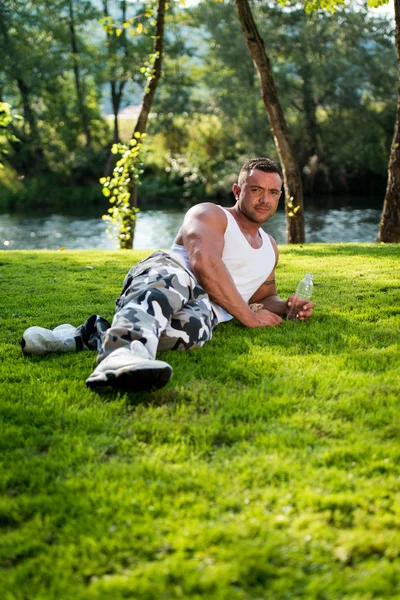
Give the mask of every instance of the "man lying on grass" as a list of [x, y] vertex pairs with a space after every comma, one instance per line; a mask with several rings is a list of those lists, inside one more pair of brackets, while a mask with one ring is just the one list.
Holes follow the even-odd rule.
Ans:
[[[245, 327], [253, 328], [279, 325], [287, 312], [293, 297], [285, 301], [277, 297], [274, 273], [278, 258], [277, 244], [260, 226], [275, 214], [281, 194], [282, 177], [279, 165], [267, 158], [256, 158], [245, 163], [233, 188], [236, 204], [228, 209], [209, 203], [198, 204], [189, 210], [169, 252], [158, 251], [131, 268], [125, 278], [122, 292], [116, 303], [116, 311], [111, 325], [96, 314], [78, 328], [68, 325], [61, 325], [52, 331], [38, 327], [30, 327], [23, 333], [22, 347], [24, 354], [39, 354], [88, 348], [98, 350], [97, 366], [85, 383], [91, 388], [122, 388], [137, 391], [163, 387], [169, 380], [173, 371], [168, 363], [156, 359], [157, 351], [177, 349], [186, 350], [199, 347], [212, 338], [212, 333], [217, 324], [236, 317]], [[306, 302], [297, 313], [298, 320], [307, 320], [312, 314], [313, 303]]]

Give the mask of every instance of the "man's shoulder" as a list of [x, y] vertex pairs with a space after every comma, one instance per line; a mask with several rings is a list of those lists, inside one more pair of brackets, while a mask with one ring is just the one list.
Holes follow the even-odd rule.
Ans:
[[215, 225], [219, 224], [226, 225], [226, 216], [223, 210], [217, 205], [210, 202], [204, 202], [195, 205], [188, 210], [185, 217], [185, 221], [199, 221]]
[[277, 248], [277, 244], [274, 238], [268, 233], [260, 227], [260, 231], [263, 237], [264, 237], [269, 240], [274, 248]]
[[213, 203], [209, 202], [203, 202], [193, 206], [188, 210], [187, 214], [199, 215], [206, 214], [219, 214], [219, 213], [223, 214], [223, 212], [219, 206]]

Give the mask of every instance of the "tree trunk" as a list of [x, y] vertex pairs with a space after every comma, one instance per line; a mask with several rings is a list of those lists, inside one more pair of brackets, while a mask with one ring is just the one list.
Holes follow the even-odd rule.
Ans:
[[16, 80], [21, 97], [23, 106], [24, 119], [28, 123], [30, 131], [30, 137], [34, 139], [34, 140], [38, 140], [39, 137], [35, 115], [31, 105], [29, 90], [25, 82], [22, 78], [17, 76]]
[[24, 117], [29, 126], [29, 150], [26, 154], [22, 151], [22, 144], [17, 143], [13, 145], [14, 150], [16, 154], [22, 154], [21, 165], [25, 174], [31, 173], [35, 174], [39, 171], [46, 170], [46, 162], [44, 152], [41, 143], [39, 130], [37, 124], [36, 116], [32, 107], [30, 97], [30, 91], [22, 77], [17, 77], [16, 80], [22, 101]]
[[[235, 0], [239, 18], [249, 51], [255, 65], [260, 82], [262, 97], [268, 116], [282, 167], [285, 188], [286, 238], [288, 243], [305, 243], [304, 223], [303, 192], [300, 170], [292, 147], [286, 122], [276, 91], [270, 62], [266, 54], [263, 41], [258, 32], [248, 0]], [[292, 210], [297, 207], [295, 214]]]
[[[128, 78], [123, 74], [121, 80], [116, 80], [115, 69], [113, 62], [116, 52], [112, 44], [115, 40], [115, 36], [111, 35], [107, 32], [107, 40], [108, 56], [110, 63], [110, 82], [111, 98], [113, 110], [113, 135], [105, 169], [105, 177], [109, 176], [113, 169], [115, 162], [115, 155], [112, 154], [111, 149], [112, 145], [118, 143], [120, 140], [118, 116], [122, 100], [124, 88]], [[122, 23], [126, 23], [126, 0], [121, 0], [121, 17]], [[123, 43], [125, 58], [127, 57], [126, 33], [124, 28], [121, 35], [123, 39]], [[103, 13], [104, 17], [109, 17], [108, 6], [108, 0], [103, 0]]]
[[381, 218], [379, 226], [377, 241], [388, 243], [400, 243], [400, 0], [394, 0], [395, 14], [395, 42], [398, 60], [399, 80], [397, 108], [395, 126], [388, 167], [388, 179], [386, 191]]
[[[154, 39], [153, 54], [156, 56], [153, 69], [153, 77], [147, 80], [146, 89], [144, 93], [141, 105], [141, 109], [132, 135], [133, 138], [137, 132], [145, 134], [147, 127], [147, 123], [157, 86], [161, 76], [161, 71], [163, 54], [164, 40], [165, 14], [165, 10], [166, 0], [158, 0], [156, 28]], [[132, 177], [129, 188], [130, 196], [130, 203], [132, 208], [137, 208], [137, 187]], [[132, 248], [133, 244], [136, 222], [131, 223], [131, 233], [130, 238], [124, 245], [125, 248]]]
[[156, 57], [154, 65], [154, 70], [153, 77], [147, 81], [146, 90], [142, 99], [141, 108], [133, 133], [133, 136], [136, 132], [145, 133], [147, 128], [147, 123], [157, 86], [161, 76], [161, 72], [164, 41], [165, 13], [166, 0], [158, 0], [157, 19], [153, 53]]
[[80, 60], [75, 29], [75, 21], [73, 0], [68, 0], [69, 16], [69, 24], [71, 45], [73, 62], [73, 66], [79, 113], [81, 118], [82, 125], [86, 140], [86, 145], [88, 148], [91, 144], [91, 134], [89, 124], [89, 119], [84, 99], [84, 95], [80, 75], [80, 69], [79, 60]]

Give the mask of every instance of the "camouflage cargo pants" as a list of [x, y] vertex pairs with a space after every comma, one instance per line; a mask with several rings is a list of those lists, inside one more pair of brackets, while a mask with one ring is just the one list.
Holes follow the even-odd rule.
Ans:
[[190, 272], [169, 254], [161, 251], [157, 251], [130, 269], [125, 278], [122, 292], [116, 303], [116, 311], [110, 328], [101, 334], [101, 346], [97, 361], [99, 362], [115, 349], [124, 346], [128, 347], [133, 340], [138, 340], [145, 345], [150, 355], [155, 358], [157, 351], [176, 349], [187, 350], [200, 347], [212, 337], [212, 332], [217, 323], [209, 297]]

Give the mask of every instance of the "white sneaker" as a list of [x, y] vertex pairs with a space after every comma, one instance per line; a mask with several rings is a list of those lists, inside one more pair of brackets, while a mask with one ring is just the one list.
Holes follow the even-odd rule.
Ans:
[[86, 381], [86, 385], [91, 388], [108, 387], [115, 388], [119, 388], [131, 391], [145, 391], [154, 388], [160, 388], [167, 384], [172, 374], [172, 367], [167, 363], [163, 361], [151, 359], [144, 345], [140, 342], [136, 340], [131, 343], [130, 349], [125, 347], [118, 348], [102, 360]]
[[56, 327], [55, 329], [51, 330], [36, 326], [28, 328], [23, 334], [21, 342], [22, 352], [27, 355], [40, 355], [48, 353], [65, 352], [76, 351], [77, 349], [75, 337], [77, 328], [69, 324], [64, 324]]

